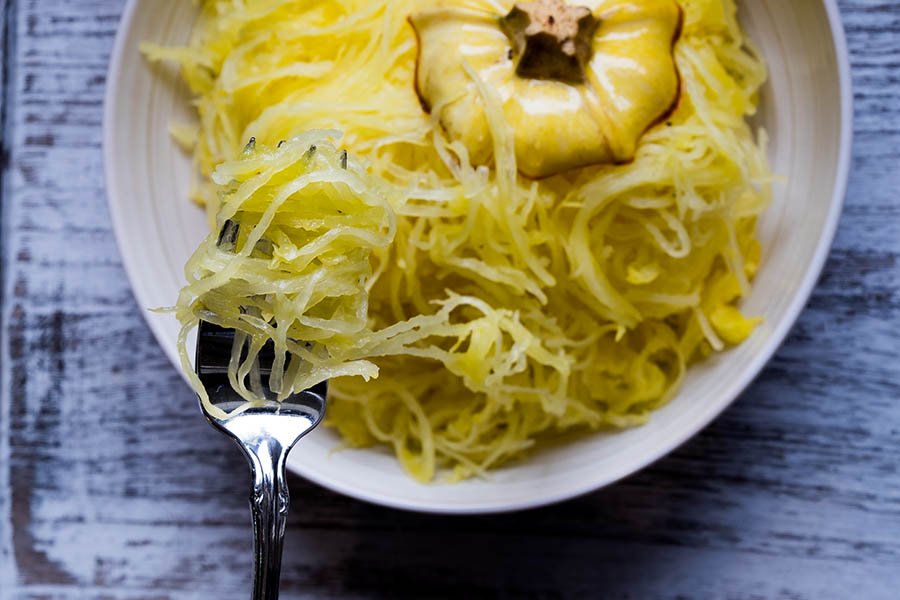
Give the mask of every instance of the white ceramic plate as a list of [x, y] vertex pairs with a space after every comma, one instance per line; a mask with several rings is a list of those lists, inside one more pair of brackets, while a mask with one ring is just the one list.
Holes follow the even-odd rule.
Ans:
[[[741, 17], [747, 31], [763, 51], [771, 69], [759, 122], [771, 133], [771, 165], [787, 182], [777, 187], [775, 201], [762, 224], [763, 264], [746, 307], [750, 313], [765, 316], [765, 325], [746, 343], [692, 369], [678, 398], [655, 413], [649, 425], [625, 432], [594, 436], [538, 453], [528, 460], [496, 472], [491, 480], [472, 480], [456, 485], [422, 485], [411, 481], [387, 451], [363, 450], [332, 452], [340, 440], [324, 427], [303, 440], [290, 456], [289, 468], [330, 489], [367, 501], [411, 510], [454, 513], [496, 512], [544, 505], [588, 492], [629, 475], [671, 451], [710, 422], [739, 395], [775, 352], [804, 306], [826, 259], [842, 206], [849, 164], [852, 111], [848, 55], [835, 0], [742, 0]], [[110, 211], [122, 256], [138, 303], [145, 308], [173, 305], [183, 280], [183, 264], [206, 232], [204, 215], [186, 199], [191, 173], [190, 162], [167, 135], [170, 121], [192, 119], [185, 88], [175, 72], [146, 65], [137, 48], [144, 39], [173, 46], [187, 42], [197, 8], [184, 0], [130, 0], [121, 23], [109, 71], [105, 118], [105, 156]], [[172, 316], [144, 313], [158, 340], [175, 365], [177, 324]], [[192, 406], [185, 406], [185, 418], [194, 418]]]

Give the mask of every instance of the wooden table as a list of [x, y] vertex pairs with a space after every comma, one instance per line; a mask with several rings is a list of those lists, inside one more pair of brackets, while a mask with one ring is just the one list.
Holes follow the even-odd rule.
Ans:
[[[791, 338], [755, 385], [717, 422], [669, 458], [615, 486], [560, 506], [505, 516], [457, 518], [409, 514], [359, 503], [293, 477], [294, 506], [287, 536], [283, 581], [286, 598], [449, 597], [605, 598], [900, 598], [900, 99], [900, 3], [896, 0], [841, 0], [853, 60], [857, 122], [852, 175], [846, 209], [826, 273]], [[247, 467], [235, 448], [193, 413], [194, 398], [146, 328], [122, 270], [106, 209], [101, 152], [101, 119], [105, 72], [123, 0], [0, 0], [4, 16], [2, 54], [2, 386], [0, 394], [0, 598], [247, 598], [249, 588], [250, 546]]]

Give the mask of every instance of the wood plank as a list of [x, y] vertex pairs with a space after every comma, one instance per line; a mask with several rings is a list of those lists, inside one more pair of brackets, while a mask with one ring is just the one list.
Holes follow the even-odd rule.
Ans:
[[[7, 196], [7, 167], [9, 159], [7, 95], [10, 89], [8, 82], [10, 77], [8, 56], [10, 56], [9, 46], [15, 35], [10, 35], [12, 4], [7, 0], [0, 0], [0, 139], [2, 143], [0, 150], [0, 324], [6, 322], [4, 307], [6, 276], [8, 260], [7, 240], [11, 239], [9, 221], [5, 217], [5, 204], [4, 200]], [[8, 526], [11, 521], [11, 490], [8, 467], [10, 454], [9, 431], [9, 409], [11, 402], [5, 381], [8, 361], [3, 356], [3, 331], [0, 327], [0, 582], [11, 582], [15, 577], [15, 569], [12, 552], [11, 528]]]
[[[900, 4], [873, 0], [841, 0], [853, 60], [857, 119], [853, 169], [846, 210], [826, 273], [787, 344], [754, 386], [716, 423], [667, 459], [615, 486], [559, 506], [507, 516], [456, 518], [408, 514], [356, 502], [292, 477], [293, 506], [283, 567], [286, 598], [450, 597], [611, 598], [894, 598], [900, 582], [900, 404], [900, 341], [900, 173], [900, 78]], [[194, 413], [194, 398], [153, 340], [128, 289], [110, 228], [104, 200], [100, 126], [106, 65], [122, 0], [24, 0], [16, 3], [15, 48], [10, 57], [10, 162], [4, 173], [4, 247], [3, 380], [0, 412], [0, 498], [12, 486], [11, 500], [0, 508], [0, 598], [179, 598], [246, 597], [249, 589], [250, 543], [246, 465], [237, 451]]]

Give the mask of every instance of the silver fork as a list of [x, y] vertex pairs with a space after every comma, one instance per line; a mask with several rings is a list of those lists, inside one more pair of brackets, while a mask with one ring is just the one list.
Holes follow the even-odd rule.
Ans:
[[[282, 402], [272, 400], [232, 417], [221, 419], [210, 414], [201, 402], [201, 410], [212, 425], [236, 441], [249, 461], [254, 480], [253, 491], [250, 498], [255, 542], [253, 600], [278, 600], [284, 532], [289, 505], [289, 491], [285, 476], [285, 464], [288, 453], [299, 439], [319, 424], [325, 413], [327, 387], [323, 384], [291, 396]], [[228, 412], [246, 403], [232, 388], [228, 379], [228, 367], [235, 335], [235, 330], [226, 329], [201, 321], [198, 333], [195, 368], [213, 405]], [[257, 363], [265, 389], [274, 356], [271, 347], [267, 346], [260, 353]]]

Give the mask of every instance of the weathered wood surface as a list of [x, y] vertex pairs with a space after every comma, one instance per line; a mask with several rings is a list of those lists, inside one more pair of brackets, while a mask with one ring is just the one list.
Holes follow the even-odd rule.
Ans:
[[[900, 183], [900, 4], [894, 0], [841, 0], [854, 66], [857, 123], [853, 169], [846, 211], [825, 276], [786, 346], [756, 384], [716, 423], [668, 459], [614, 487], [559, 506], [504, 517], [452, 518], [408, 514], [357, 503], [295, 478], [291, 481], [295, 507], [290, 519], [283, 578], [286, 598], [369, 597], [688, 598], [900, 598]], [[246, 465], [233, 447], [192, 413], [193, 397], [153, 340], [130, 293], [114, 243], [104, 199], [100, 126], [106, 64], [123, 1], [119, 0], [0, 0], [4, 10], [3, 77], [2, 341], [0, 403], [0, 598], [247, 598], [250, 549]]]

